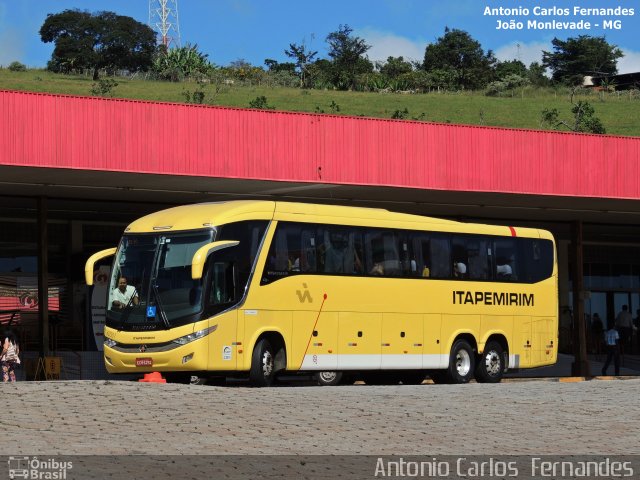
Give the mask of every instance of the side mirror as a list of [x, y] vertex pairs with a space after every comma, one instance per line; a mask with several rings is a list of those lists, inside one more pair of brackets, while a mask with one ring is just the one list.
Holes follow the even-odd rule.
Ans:
[[207, 244], [198, 249], [194, 255], [192, 261], [192, 274], [191, 272], [192, 279], [197, 280], [202, 278], [203, 271], [205, 262], [210, 254], [216, 251], [222, 250], [222, 249], [236, 246], [241, 242], [233, 240], [228, 240], [226, 241], [218, 241]]
[[117, 249], [116, 247], [104, 250], [103, 250], [91, 255], [85, 264], [85, 278], [86, 284], [90, 286], [93, 285], [93, 276], [94, 266], [96, 262], [104, 258], [114, 255]]

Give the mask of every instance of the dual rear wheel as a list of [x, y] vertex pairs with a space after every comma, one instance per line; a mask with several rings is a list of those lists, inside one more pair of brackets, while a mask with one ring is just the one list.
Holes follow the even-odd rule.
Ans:
[[454, 344], [451, 350], [449, 362], [449, 367], [445, 370], [436, 370], [430, 373], [431, 379], [437, 384], [455, 384], [468, 383], [475, 376], [476, 381], [480, 383], [496, 383], [500, 382], [503, 376], [506, 365], [506, 356], [503, 348], [498, 342], [492, 341], [487, 343], [483, 352], [477, 359], [472, 347], [465, 339], [459, 339]]

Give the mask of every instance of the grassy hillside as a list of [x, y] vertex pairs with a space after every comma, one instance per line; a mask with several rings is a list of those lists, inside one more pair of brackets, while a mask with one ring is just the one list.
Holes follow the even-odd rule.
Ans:
[[[247, 108], [250, 102], [260, 96], [266, 96], [268, 105], [280, 110], [333, 113], [347, 115], [389, 118], [397, 111], [409, 111], [403, 118], [430, 121], [522, 128], [540, 129], [541, 111], [546, 108], [558, 108], [561, 119], [571, 120], [571, 108], [568, 89], [552, 90], [528, 89], [516, 92], [513, 97], [489, 97], [481, 93], [441, 93], [419, 94], [348, 92], [316, 90], [304, 90], [269, 86], [205, 85], [204, 90], [206, 104]], [[640, 96], [635, 92], [624, 92], [605, 94], [586, 91], [580, 93], [578, 99], [587, 99], [595, 109], [595, 115], [601, 119], [609, 135], [640, 136]], [[90, 96], [94, 82], [89, 77], [60, 75], [41, 70], [31, 70], [24, 72], [13, 72], [0, 68], [0, 89], [8, 89]], [[185, 102], [184, 92], [194, 92], [199, 88], [196, 84], [149, 81], [141, 79], [115, 78], [118, 84], [113, 90], [113, 97], [176, 102]]]

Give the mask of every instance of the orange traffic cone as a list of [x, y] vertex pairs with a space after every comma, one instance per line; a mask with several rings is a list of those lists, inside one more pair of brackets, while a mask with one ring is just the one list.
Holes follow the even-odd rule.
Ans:
[[144, 378], [140, 379], [139, 378], [139, 382], [154, 383], [166, 383], [166, 379], [162, 378], [161, 373], [159, 372], [153, 372], [145, 374], [144, 373]]

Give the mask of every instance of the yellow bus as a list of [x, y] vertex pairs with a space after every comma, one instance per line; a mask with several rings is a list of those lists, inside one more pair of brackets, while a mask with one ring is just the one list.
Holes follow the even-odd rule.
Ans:
[[118, 247], [96, 253], [85, 263], [86, 282], [91, 285], [96, 261], [115, 254], [108, 293], [103, 357], [108, 373], [161, 372], [172, 379], [246, 375], [255, 386], [269, 386], [279, 372], [315, 372], [320, 384], [336, 384], [344, 377], [364, 379], [368, 383], [420, 383], [428, 376], [438, 383], [499, 382], [506, 370], [553, 365], [557, 358], [558, 312], [557, 269], [554, 240], [548, 231], [528, 228], [471, 224], [367, 208], [267, 201], [231, 201], [177, 207], [151, 214], [129, 224]]

